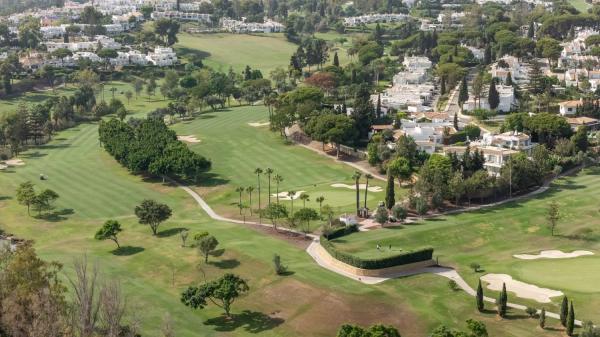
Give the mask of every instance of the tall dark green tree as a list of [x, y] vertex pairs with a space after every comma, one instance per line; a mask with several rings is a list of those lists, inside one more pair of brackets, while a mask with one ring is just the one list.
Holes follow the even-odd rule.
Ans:
[[388, 210], [392, 208], [395, 204], [395, 195], [394, 178], [389, 169], [388, 168], [387, 179], [386, 193], [385, 200], [386, 206]]
[[500, 102], [499, 94], [496, 88], [495, 81], [492, 80], [492, 81], [489, 87], [488, 98], [488, 102], [491, 110], [495, 110], [498, 106]]
[[535, 34], [535, 26], [533, 20], [529, 23], [527, 34], [527, 36], [529, 39], [533, 39]]
[[466, 102], [469, 98], [467, 82], [466, 77], [461, 81], [461, 83], [458, 100], [459, 100], [459, 106], [462, 106], [462, 103]]
[[354, 104], [354, 110], [352, 116], [355, 122], [361, 138], [367, 138], [374, 119], [374, 108], [372, 104], [368, 87], [366, 84], [361, 84], [356, 94]]
[[559, 315], [560, 313], [560, 318], [561, 326], [562, 324], [565, 328], [567, 325], [567, 318], [569, 310], [568, 305], [568, 297], [566, 296], [564, 296], [562, 300]]
[[478, 311], [482, 312], [484, 309], [484, 297], [483, 290], [481, 282], [481, 280], [479, 280], [476, 296], [476, 300], [477, 306]]
[[492, 52], [490, 44], [486, 45], [484, 53], [484, 64], [487, 65], [491, 64], [492, 62]]
[[573, 336], [574, 329], [575, 325], [575, 314], [573, 304], [571, 300], [570, 306], [569, 313], [568, 311], [567, 319], [566, 332], [568, 336]]
[[339, 67], [340, 65], [337, 51], [334, 53], [333, 64], [335, 67]]
[[446, 94], [446, 80], [445, 76], [442, 76], [440, 80], [440, 94], [442, 95]]
[[546, 313], [545, 308], [542, 308], [539, 318], [539, 324], [540, 328], [544, 329], [545, 328], [546, 318]]
[[498, 315], [503, 318], [506, 318], [507, 308], [508, 299], [505, 282], [503, 285], [502, 290], [498, 298], [497, 303], [497, 307]]

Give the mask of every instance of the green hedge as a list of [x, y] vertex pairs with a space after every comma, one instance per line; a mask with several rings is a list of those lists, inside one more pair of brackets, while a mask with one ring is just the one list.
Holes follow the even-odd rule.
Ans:
[[330, 241], [358, 231], [358, 225], [349, 225], [324, 234], [320, 238], [320, 244], [331, 256], [340, 261], [355, 267], [363, 269], [378, 269], [391, 267], [430, 260], [433, 258], [433, 253], [434, 249], [430, 247], [423, 248], [415, 251], [406, 252], [399, 254], [382, 258], [370, 259], [364, 259], [345, 252], [339, 251]]
[[340, 237], [359, 231], [358, 229], [358, 225], [357, 224], [353, 224], [351, 225], [346, 226], [324, 233], [323, 236], [328, 240], [333, 240]]

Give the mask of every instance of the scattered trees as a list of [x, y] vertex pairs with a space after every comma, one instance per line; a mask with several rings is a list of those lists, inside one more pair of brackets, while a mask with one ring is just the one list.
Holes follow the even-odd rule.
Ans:
[[208, 263], [208, 256], [215, 250], [219, 243], [215, 237], [211, 235], [209, 235], [202, 238], [197, 242], [197, 246], [199, 251], [204, 257], [205, 263]]
[[549, 205], [548, 204], [547, 215], [548, 224], [549, 226], [551, 231], [551, 235], [554, 236], [555, 230], [557, 223], [560, 218], [560, 212], [558, 203], [555, 201], [551, 201]]

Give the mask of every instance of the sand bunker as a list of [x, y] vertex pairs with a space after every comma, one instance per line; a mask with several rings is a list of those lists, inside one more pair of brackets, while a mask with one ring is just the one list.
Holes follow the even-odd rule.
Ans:
[[551, 297], [555, 297], [564, 295], [561, 291], [554, 290], [545, 288], [541, 288], [537, 286], [515, 280], [510, 275], [502, 274], [486, 274], [480, 279], [488, 284], [487, 288], [491, 290], [501, 291], [503, 283], [505, 283], [507, 291], [515, 293], [517, 297], [531, 299], [541, 303], [547, 303], [551, 302]]
[[196, 136], [190, 135], [186, 136], [177, 136], [177, 138], [180, 142], [181, 141], [189, 143], [199, 143], [202, 141], [198, 139], [197, 140]]
[[566, 253], [559, 250], [546, 250], [541, 252], [538, 254], [522, 254], [512, 255], [516, 258], [526, 260], [532, 260], [545, 258], [550, 259], [556, 259], [575, 258], [581, 256], [594, 255], [594, 253], [589, 251], [579, 250], [574, 251], [570, 253]]
[[250, 126], [255, 127], [261, 127], [270, 125], [270, 122], [251, 122], [247, 124]]
[[4, 170], [8, 168], [8, 166], [3, 164], [0, 164], [0, 170]]
[[[291, 201], [292, 199], [288, 194], [288, 192], [280, 192], [279, 195], [279, 200], [286, 200]], [[296, 191], [296, 192], [293, 197], [293, 200], [295, 200], [299, 198], [305, 191]], [[275, 193], [270, 195], [274, 198], [277, 198], [277, 194]]]
[[[337, 183], [336, 184], [332, 184], [331, 187], [338, 188], [345, 188], [353, 190], [357, 190], [355, 185], [341, 184]], [[370, 186], [368, 189], [369, 192], [381, 192], [384, 190], [379, 186]], [[359, 184], [359, 190], [364, 190], [366, 186], [366, 184]]]
[[5, 164], [8, 166], [21, 166], [25, 165], [24, 161], [20, 159], [13, 159], [5, 161]]

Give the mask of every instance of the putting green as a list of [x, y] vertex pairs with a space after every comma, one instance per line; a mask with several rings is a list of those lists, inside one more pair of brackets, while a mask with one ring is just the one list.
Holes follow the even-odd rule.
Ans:
[[600, 293], [598, 286], [600, 280], [600, 257], [590, 256], [582, 257], [567, 259], [538, 260], [518, 262], [514, 264], [514, 268], [517, 278], [522, 281], [550, 288], [585, 293]]

